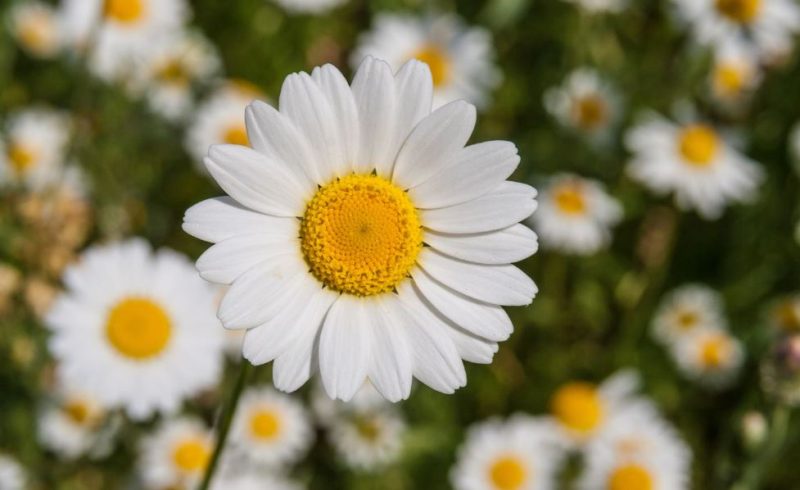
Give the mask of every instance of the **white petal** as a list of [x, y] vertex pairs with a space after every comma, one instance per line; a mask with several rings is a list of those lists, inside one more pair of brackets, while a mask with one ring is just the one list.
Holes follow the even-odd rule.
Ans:
[[[285, 260], [284, 256], [296, 254], [300, 246], [294, 239], [291, 231], [282, 236], [266, 234], [257, 234], [239, 235], [222, 241], [212, 246], [201, 255], [196, 264], [201, 276], [208, 281], [223, 284], [230, 284], [244, 273], [265, 261], [272, 259]], [[291, 219], [294, 223], [295, 230], [297, 229], [297, 220]]]
[[488, 303], [499, 305], [511, 305], [518, 306], [530, 304], [537, 291], [536, 285], [526, 274], [516, 267], [511, 265], [482, 265], [474, 264], [447, 257], [429, 248], [425, 248], [421, 251], [418, 261], [422, 268], [434, 278], [452, 289], [472, 298]]
[[242, 206], [228, 196], [206, 199], [186, 210], [183, 223], [183, 230], [189, 234], [202, 240], [215, 243], [239, 235], [253, 233], [275, 233], [282, 234], [287, 227], [296, 227], [296, 218], [278, 218], [255, 212]]
[[513, 326], [510, 319], [502, 307], [479, 302], [447, 287], [432, 278], [426, 273], [420, 269], [416, 269], [412, 275], [416, 286], [427, 300], [443, 315], [448, 318], [455, 324], [474, 334], [492, 341], [502, 341], [507, 339], [513, 331]]
[[449, 335], [460, 355], [466, 361], [478, 364], [490, 364], [499, 348], [497, 343], [488, 341], [463, 330], [457, 328], [453, 328], [448, 331]]
[[272, 215], [286, 217], [302, 215], [307, 197], [305, 190], [298, 185], [283, 165], [247, 147], [235, 145], [213, 145], [209, 151], [209, 155], [204, 161], [210, 173], [226, 193], [239, 203], [253, 210]]
[[350, 172], [358, 155], [359, 147], [359, 119], [357, 106], [351, 89], [345, 78], [337, 68], [329, 64], [313, 69], [312, 76], [326, 96], [332, 109], [342, 147], [344, 159], [334, 170], [338, 176], [342, 176]]
[[324, 322], [319, 342], [319, 363], [320, 373], [324, 388], [330, 398], [349, 401], [361, 387], [366, 379], [371, 359], [371, 324], [365, 313], [361, 299], [343, 294], [331, 307]]
[[451, 163], [467, 142], [474, 128], [476, 117], [476, 110], [474, 106], [462, 100], [458, 100], [440, 107], [417, 124], [403, 144], [397, 156], [392, 181], [406, 189], [419, 185]]
[[369, 377], [376, 389], [389, 401], [394, 402], [408, 398], [411, 389], [413, 365], [412, 355], [406, 333], [408, 326], [412, 322], [394, 295], [372, 299], [364, 303], [372, 332], [372, 355], [369, 372]]
[[396, 138], [395, 145], [399, 148], [419, 121], [431, 113], [433, 94], [433, 85], [431, 73], [427, 64], [413, 59], [406, 62], [395, 75], [395, 81], [398, 103], [396, 121], [397, 128], [395, 132]]
[[306, 197], [311, 196], [316, 189], [316, 182], [313, 178], [317, 173], [314, 155], [305, 136], [301, 134], [297, 128], [287, 116], [279, 112], [271, 106], [261, 101], [254, 101], [245, 109], [245, 118], [250, 144], [259, 152], [283, 163], [306, 192]]
[[356, 73], [352, 83], [352, 89], [358, 110], [359, 116], [360, 151], [354, 167], [357, 173], [365, 173], [375, 168], [380, 176], [390, 177], [397, 152], [395, 141], [397, 101], [394, 78], [388, 63], [366, 56]]
[[445, 233], [457, 233], [461, 234], [486, 232], [506, 228], [521, 221], [531, 215], [536, 208], [537, 204], [535, 200], [536, 190], [528, 185], [515, 182], [506, 181], [493, 191], [479, 198], [460, 204], [448, 207], [430, 210], [422, 210], [421, 215], [424, 226], [433, 230]]
[[281, 89], [279, 105], [280, 111], [288, 116], [306, 139], [313, 153], [313, 157], [316, 164], [309, 170], [314, 172], [311, 176], [313, 180], [319, 184], [324, 184], [330, 181], [334, 173], [334, 169], [340, 169], [345, 161], [344, 149], [338, 127], [342, 122], [336, 120], [333, 110], [327, 98], [314, 80], [307, 73], [300, 73], [287, 76]]
[[306, 382], [317, 367], [316, 353], [314, 348], [319, 338], [322, 323], [330, 307], [339, 295], [326, 289], [322, 289], [309, 300], [306, 308], [294, 324], [300, 331], [298, 335], [285, 351], [276, 358], [273, 365], [273, 381], [276, 388], [282, 391], [289, 392], [295, 391]]
[[483, 264], [506, 264], [523, 260], [536, 252], [538, 248], [538, 240], [536, 234], [526, 226], [522, 224], [517, 224], [495, 232], [468, 234], [448, 234], [429, 231], [425, 233], [425, 242], [435, 249], [445, 254], [463, 260]]
[[410, 189], [409, 194], [417, 208], [428, 209], [450, 206], [468, 201], [486, 194], [497, 187], [511, 175], [521, 161], [514, 143], [503, 141], [489, 141], [465, 147], [458, 152], [453, 163], [440, 170], [429, 179], [417, 186]]
[[254, 365], [260, 365], [272, 361], [289, 345], [298, 337], [301, 331], [297, 328], [296, 321], [302, 314], [308, 304], [308, 298], [303, 296], [287, 297], [278, 312], [267, 322], [247, 330], [244, 337], [242, 353], [245, 358]]

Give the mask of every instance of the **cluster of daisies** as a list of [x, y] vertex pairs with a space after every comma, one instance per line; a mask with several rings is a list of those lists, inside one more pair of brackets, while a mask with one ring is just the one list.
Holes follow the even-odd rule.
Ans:
[[581, 381], [567, 382], [553, 393], [550, 404], [551, 414], [546, 416], [515, 414], [505, 419], [495, 418], [479, 423], [468, 429], [466, 439], [458, 452], [457, 461], [450, 474], [453, 487], [458, 490], [503, 490], [560, 488], [559, 483], [568, 461], [576, 457], [580, 460], [580, 472], [574, 488], [585, 490], [609, 489], [613, 490], [688, 489], [692, 454], [672, 426], [663, 418], [651, 402], [637, 394], [639, 377], [631, 371], [621, 371], [598, 385]]
[[741, 342], [730, 333], [722, 299], [718, 292], [706, 286], [697, 284], [689, 284], [680, 287], [667, 294], [656, 312], [652, 324], [652, 336], [667, 349], [679, 370], [689, 379], [711, 388], [724, 388], [734, 381], [744, 360], [745, 353]]

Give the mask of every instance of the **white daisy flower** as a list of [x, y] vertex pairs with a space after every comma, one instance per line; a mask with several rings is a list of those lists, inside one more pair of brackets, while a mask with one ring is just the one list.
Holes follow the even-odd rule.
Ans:
[[622, 11], [628, 4], [628, 0], [564, 0], [570, 3], [574, 4], [586, 11], [592, 13], [602, 13], [609, 12], [613, 13]]
[[39, 1], [34, 0], [26, 3], [17, 3], [12, 6], [8, 15], [9, 30], [16, 41], [26, 52], [33, 56], [41, 58], [50, 58], [56, 55], [61, 48], [61, 32], [57, 16], [52, 7]]
[[640, 405], [625, 412], [625, 416], [617, 418], [613, 421], [603, 435], [589, 444], [586, 451], [585, 467], [577, 485], [578, 490], [680, 490], [689, 488], [691, 452], [672, 427], [664, 421], [650, 405]]
[[255, 462], [272, 466], [286, 465], [300, 459], [313, 440], [314, 436], [308, 416], [301, 403], [286, 395], [265, 386], [265, 388], [251, 388], [243, 395], [232, 426], [231, 444], [241, 454]]
[[724, 388], [730, 385], [735, 380], [744, 361], [745, 353], [742, 343], [727, 331], [711, 328], [704, 328], [686, 336], [673, 347], [673, 355], [680, 370], [686, 377], [710, 388]]
[[164, 420], [153, 434], [143, 440], [140, 447], [139, 468], [139, 476], [147, 489], [161, 490], [167, 488], [194, 488], [201, 480], [213, 451], [213, 440], [210, 432], [200, 420], [187, 417]]
[[0, 140], [0, 185], [16, 184], [35, 191], [42, 190], [61, 181], [64, 177], [65, 172], [64, 168], [66, 148], [69, 136], [69, 118], [60, 111], [43, 108], [31, 108], [12, 114], [7, 121], [6, 128], [5, 141]]
[[263, 99], [264, 95], [259, 89], [250, 83], [238, 80], [229, 80], [219, 88], [203, 103], [199, 106], [186, 133], [185, 144], [186, 149], [195, 159], [202, 172], [206, 171], [202, 163], [207, 154], [210, 145], [220, 144], [249, 145], [249, 141], [245, 125], [244, 112], [248, 104], [255, 99]]
[[320, 14], [344, 4], [349, 0], [273, 0], [287, 11], [293, 13], [297, 13]]
[[592, 383], [579, 381], [569, 382], [561, 386], [553, 395], [550, 402], [552, 417], [563, 438], [574, 445], [581, 445], [603, 433], [612, 421], [631, 407], [642, 402], [636, 393], [639, 383], [638, 375], [631, 371], [620, 371], [607, 379], [599, 386]]
[[720, 217], [726, 205], [734, 201], [743, 202], [753, 198], [763, 178], [763, 172], [759, 165], [726, 143], [719, 131], [705, 123], [693, 123], [677, 125], [656, 115], [650, 115], [646, 121], [629, 131], [626, 137], [626, 146], [634, 155], [627, 169], [632, 178], [659, 194], [674, 193], [677, 205], [683, 209], [695, 209], [704, 219], [716, 219]]
[[0, 487], [4, 490], [24, 490], [27, 488], [26, 484], [28, 480], [25, 469], [16, 460], [9, 456], [0, 453]]
[[392, 407], [385, 407], [379, 410], [357, 411], [339, 415], [329, 426], [329, 436], [331, 444], [340, 458], [350, 467], [365, 471], [375, 471], [395, 462], [402, 452], [406, 427], [403, 417]]
[[572, 72], [565, 80], [561, 86], [552, 88], [546, 91], [543, 99], [545, 108], [565, 127], [584, 135], [592, 141], [598, 143], [607, 141], [611, 137], [611, 132], [619, 119], [621, 102], [616, 91], [609, 82], [604, 79], [594, 70], [590, 68], [581, 68]]
[[319, 383], [315, 384], [311, 397], [311, 408], [318, 423], [325, 426], [330, 426], [348, 415], [383, 410], [391, 406], [368, 380], [362, 386], [348, 402], [333, 400], [327, 396], [323, 387]]
[[64, 274], [66, 289], [55, 301], [45, 321], [53, 333], [49, 343], [52, 353], [61, 363], [61, 372], [67, 385], [79, 387], [109, 408], [124, 407], [131, 418], [143, 419], [155, 412], [174, 413], [185, 398], [216, 382], [221, 369], [223, 333], [214, 314], [214, 289], [200, 279], [189, 261], [183, 255], [165, 249], [153, 254], [149, 245], [139, 238], [123, 242], [89, 248], [80, 262], [69, 267]]
[[279, 475], [249, 469], [244, 471], [230, 472], [215, 479], [211, 486], [211, 490], [301, 490], [303, 487], [297, 483]]
[[[253, 148], [231, 145], [213, 145], [205, 162], [212, 176], [231, 197], [206, 200], [187, 211], [183, 228], [193, 236], [216, 243], [196, 263], [204, 279], [231, 285], [217, 314], [227, 328], [247, 328], [243, 353], [254, 365], [272, 361], [275, 386], [291, 392], [306, 382], [318, 366], [328, 396], [349, 401], [367, 379], [391, 402], [409, 397], [413, 376], [435, 389], [449, 394], [467, 382], [461, 359], [487, 363], [514, 327], [500, 305], [529, 305], [537, 287], [521, 270], [509, 264], [533, 253], [536, 235], [519, 223], [536, 209], [535, 188], [505, 180], [520, 162], [514, 144], [496, 141], [465, 146], [475, 123], [475, 107], [458, 100], [430, 113], [433, 86], [427, 66], [412, 60], [394, 76], [387, 63], [367, 58], [357, 73], [351, 88], [337, 69], [330, 65], [287, 77], [280, 95], [280, 111], [256, 101], [246, 109], [248, 136]], [[295, 328], [284, 328], [290, 318]]]
[[122, 81], [135, 74], [136, 60], [143, 56], [166, 36], [182, 28], [189, 15], [188, 4], [183, 0], [63, 0], [60, 13], [66, 43], [79, 52], [89, 51], [89, 67], [96, 76], [107, 81]]
[[622, 219], [623, 213], [620, 204], [606, 192], [602, 183], [567, 173], [553, 176], [543, 190], [539, 200], [539, 207], [529, 221], [540, 238], [543, 247], [568, 253], [583, 255], [592, 254], [606, 247], [612, 240], [611, 227], [615, 225]]
[[711, 93], [717, 101], [729, 105], [736, 104], [747, 98], [760, 84], [762, 77], [761, 68], [757, 56], [749, 46], [741, 42], [727, 42], [716, 52], [710, 76]]
[[706, 286], [698, 284], [688, 284], [674, 290], [664, 297], [653, 318], [653, 335], [659, 341], [667, 345], [672, 345], [684, 337], [699, 329], [726, 329], [726, 322], [724, 318], [722, 301], [718, 292]]
[[490, 419], [468, 429], [465, 441], [458, 450], [456, 462], [450, 473], [450, 479], [455, 490], [546, 490], [556, 488], [556, 477], [564, 455], [564, 449], [558, 436], [550, 423], [525, 415], [515, 415], [506, 420]]
[[792, 48], [794, 35], [800, 31], [800, 7], [792, 0], [674, 0], [680, 14], [691, 27], [695, 37], [700, 43], [719, 47], [732, 39], [752, 45], [760, 55], [765, 57], [769, 60], [786, 56]]
[[43, 446], [53, 451], [62, 457], [72, 459], [79, 457], [91, 451], [101, 440], [100, 435], [107, 418], [107, 411], [92, 397], [74, 390], [62, 389], [55, 400], [48, 401], [42, 409], [38, 421], [38, 438]]
[[452, 100], [463, 99], [482, 108], [489, 102], [489, 93], [501, 82], [501, 74], [494, 64], [494, 50], [490, 33], [481, 27], [466, 27], [456, 15], [444, 15], [432, 17], [419, 17], [407, 15], [379, 14], [372, 30], [362, 35], [351, 59], [351, 65], [356, 68], [367, 55], [386, 60], [395, 71], [410, 59], [417, 59], [427, 64], [430, 69], [434, 86], [433, 99], [434, 109]]
[[180, 31], [167, 37], [163, 41], [154, 44], [152, 50], [147, 55], [136, 75], [138, 79], [132, 88], [133, 92], [143, 92], [151, 109], [166, 118], [174, 121], [183, 118], [193, 107], [193, 85], [210, 79], [220, 68], [221, 64], [214, 46], [199, 32], [187, 31]]

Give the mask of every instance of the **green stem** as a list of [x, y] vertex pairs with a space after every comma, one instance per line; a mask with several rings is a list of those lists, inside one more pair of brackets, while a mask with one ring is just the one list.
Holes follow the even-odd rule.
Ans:
[[226, 405], [221, 413], [218, 423], [218, 434], [215, 444], [214, 450], [198, 490], [208, 490], [210, 484], [212, 480], [219, 463], [220, 458], [223, 452], [227, 438], [239, 400], [252, 370], [252, 366], [246, 359], [240, 359], [241, 366], [238, 377]]
[[788, 429], [790, 414], [789, 408], [784, 405], [777, 405], [774, 410], [771, 418], [768, 438], [757, 456], [747, 467], [740, 481], [734, 488], [737, 490], [756, 490], [761, 488], [763, 478], [772, 462], [775, 461], [784, 444]]

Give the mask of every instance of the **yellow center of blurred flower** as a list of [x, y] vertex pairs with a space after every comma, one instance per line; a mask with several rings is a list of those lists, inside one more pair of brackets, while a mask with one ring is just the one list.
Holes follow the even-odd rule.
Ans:
[[237, 125], [232, 125], [226, 128], [223, 133], [223, 141], [227, 144], [231, 144], [245, 146], [249, 146], [249, 141], [246, 128], [242, 123]]
[[558, 209], [565, 214], [576, 215], [580, 215], [585, 213], [587, 205], [582, 187], [578, 182], [567, 182], [558, 185], [553, 192], [553, 199]]
[[762, 0], [716, 0], [715, 5], [719, 13], [733, 21], [743, 24], [748, 24], [756, 18], [760, 12], [762, 7]]
[[7, 154], [10, 164], [14, 171], [18, 175], [23, 175], [36, 163], [37, 155], [34, 150], [21, 144], [13, 143], [8, 146]]
[[185, 86], [189, 84], [190, 78], [185, 66], [180, 59], [172, 59], [162, 65], [156, 72], [156, 78], [167, 84]]
[[112, 346], [120, 353], [132, 359], [141, 360], [155, 356], [164, 350], [171, 336], [172, 328], [170, 318], [161, 306], [148, 299], [135, 297], [131, 297], [121, 301], [111, 310], [106, 325], [106, 331], [107, 337]]
[[204, 470], [208, 462], [210, 455], [210, 446], [204, 441], [197, 438], [191, 438], [179, 442], [175, 447], [172, 455], [174, 464], [181, 470], [188, 473], [198, 473]]
[[800, 330], [800, 307], [797, 306], [793, 300], [784, 300], [775, 308], [774, 313], [775, 319], [779, 326], [789, 331]]
[[574, 431], [581, 433], [588, 433], [595, 429], [603, 419], [604, 413], [603, 403], [594, 385], [582, 382], [572, 382], [566, 384], [557, 390], [551, 402], [551, 410], [558, 420], [565, 426]]
[[594, 130], [602, 126], [607, 121], [607, 106], [604, 100], [596, 95], [588, 95], [575, 101], [573, 108], [575, 121], [580, 128], [589, 131]]
[[246, 80], [240, 79], [229, 79], [227, 82], [227, 86], [231, 89], [240, 93], [243, 97], [256, 98], [263, 97], [263, 92], [258, 86]]
[[676, 320], [678, 326], [680, 330], [689, 330], [695, 327], [700, 320], [699, 316], [696, 312], [688, 310], [684, 310], [679, 312], [678, 312]]
[[37, 52], [41, 52], [49, 50], [53, 43], [53, 27], [51, 19], [44, 15], [37, 15], [26, 20], [19, 28], [18, 33], [18, 37], [21, 43], [30, 50]]
[[738, 94], [743, 90], [746, 80], [746, 74], [740, 65], [732, 63], [721, 63], [715, 68], [714, 75], [714, 84], [718, 92], [726, 96], [733, 96]]
[[250, 420], [250, 429], [253, 436], [262, 440], [271, 440], [277, 437], [281, 431], [281, 420], [278, 414], [273, 410], [269, 408], [260, 408], [252, 413]]
[[648, 470], [641, 466], [636, 464], [628, 464], [616, 468], [610, 475], [607, 486], [608, 490], [652, 490], [654, 486], [653, 478]]
[[415, 58], [427, 64], [430, 69], [434, 86], [438, 87], [449, 82], [451, 68], [449, 59], [446, 52], [441, 48], [434, 44], [428, 44], [423, 47], [414, 54], [411, 58]]
[[714, 369], [721, 367], [726, 361], [730, 355], [731, 347], [729, 340], [723, 334], [717, 334], [705, 339], [700, 351], [701, 363], [705, 368]]
[[501, 490], [515, 490], [521, 488], [527, 479], [527, 472], [524, 464], [517, 456], [505, 456], [496, 460], [492, 465], [490, 469], [490, 478], [496, 489]]
[[704, 167], [710, 165], [713, 161], [718, 151], [720, 142], [717, 133], [710, 127], [706, 125], [698, 124], [688, 126], [680, 132], [679, 141], [679, 145], [680, 153], [688, 164], [699, 167]]
[[422, 230], [418, 214], [407, 193], [384, 178], [374, 175], [351, 175], [332, 182], [320, 188], [307, 205], [300, 229], [302, 251], [313, 275], [330, 289], [358, 296], [368, 296], [388, 292], [408, 276], [422, 247]]
[[355, 421], [356, 428], [360, 436], [367, 441], [373, 441], [377, 440], [380, 434], [380, 425], [374, 417], [362, 417]]
[[73, 400], [64, 405], [63, 409], [68, 418], [77, 425], [82, 425], [90, 420], [91, 412], [91, 408], [84, 400]]
[[104, 12], [106, 17], [121, 23], [133, 23], [142, 18], [145, 12], [145, 6], [143, 0], [106, 0]]

